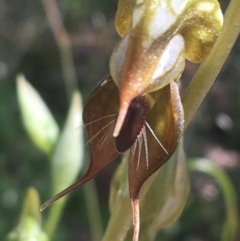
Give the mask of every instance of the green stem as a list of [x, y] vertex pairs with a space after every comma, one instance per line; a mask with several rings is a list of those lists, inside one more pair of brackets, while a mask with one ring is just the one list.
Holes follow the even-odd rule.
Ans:
[[[120, 184], [121, 185], [117, 187], [117, 191], [116, 196], [115, 194], [111, 203], [111, 216], [105, 233], [102, 241], [110, 241], [115, 240], [122, 241], [124, 240], [131, 225], [132, 216], [128, 188], [128, 175], [127, 177], [128, 169], [128, 162], [129, 152], [126, 152], [126, 153], [122, 155], [122, 161], [118, 169], [121, 168]], [[113, 189], [114, 181], [112, 181], [111, 185], [111, 189]]]
[[201, 104], [215, 80], [227, 58], [239, 34], [240, 30], [240, 0], [232, 0], [229, 4], [225, 14], [224, 20], [224, 24], [221, 32], [210, 54], [206, 60], [201, 64], [198, 70], [191, 81], [183, 96], [182, 101], [184, 109], [185, 115], [185, 130], [186, 128]]
[[200, 171], [209, 175], [213, 177], [222, 190], [226, 205], [226, 219], [223, 226], [223, 229], [221, 237], [221, 241], [227, 241], [234, 240], [234, 238], [236, 234], [238, 223], [238, 216], [237, 199], [235, 191], [230, 179], [229, 178], [223, 170], [215, 165], [214, 165], [209, 161], [203, 158], [199, 158], [199, 159], [192, 160], [189, 162], [189, 166], [190, 170], [195, 171]]
[[90, 227], [91, 232], [92, 240], [96, 241], [100, 241], [102, 239], [103, 233], [103, 229], [101, 219], [100, 211], [97, 193], [94, 179], [92, 179], [83, 186], [84, 190], [84, 194], [86, 201], [87, 210]]
[[63, 78], [69, 102], [70, 102], [73, 93], [77, 88], [77, 78], [76, 71], [74, 65], [71, 42], [70, 38], [63, 24], [63, 22], [57, 4], [55, 0], [42, 0], [43, 5], [47, 15], [51, 28], [57, 44], [59, 51], [60, 55], [61, 67], [63, 75]]
[[119, 202], [119, 205], [116, 205], [116, 208], [112, 214], [110, 219], [108, 225], [107, 229], [103, 238], [103, 241], [114, 241], [112, 240], [122, 241], [124, 240], [131, 225], [132, 216], [131, 207], [130, 203], [129, 196], [127, 196]]
[[58, 46], [60, 54], [61, 65], [62, 69], [63, 78], [68, 99], [70, 103], [70, 101], [72, 97], [72, 95], [77, 88], [77, 76], [76, 71], [74, 67], [74, 63], [72, 51], [70, 42], [67, 42], [66, 44], [59, 46]]
[[62, 198], [53, 204], [49, 210], [49, 215], [45, 223], [44, 224], [44, 230], [47, 235], [50, 241], [52, 238], [55, 232], [61, 217], [63, 209], [65, 205], [66, 201], [66, 197], [64, 197]]

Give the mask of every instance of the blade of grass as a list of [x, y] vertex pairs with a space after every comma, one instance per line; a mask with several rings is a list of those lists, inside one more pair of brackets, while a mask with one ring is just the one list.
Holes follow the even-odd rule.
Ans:
[[205, 173], [214, 178], [216, 182], [219, 186], [222, 191], [224, 198], [226, 206], [226, 219], [223, 225], [222, 233], [221, 237], [221, 241], [230, 241], [234, 240], [236, 233], [238, 225], [238, 209], [236, 192], [235, 191], [233, 185], [231, 181], [227, 175], [222, 169], [218, 167], [208, 160], [207, 160], [203, 158], [198, 158], [196, 159], [191, 159], [189, 162], [189, 167], [191, 171], [199, 171]]
[[97, 241], [98, 241], [102, 240], [103, 234], [103, 230], [101, 218], [100, 210], [96, 188], [95, 181], [96, 180], [92, 179], [83, 186], [86, 203], [87, 210], [91, 233], [92, 240]]
[[74, 62], [73, 58], [71, 41], [69, 36], [64, 26], [60, 13], [59, 9], [55, 0], [42, 0], [43, 5], [45, 10], [55, 39], [59, 50], [61, 65], [63, 75], [63, 79], [64, 81], [68, 99], [70, 103], [72, 94], [77, 88], [77, 76], [76, 71], [74, 67]]

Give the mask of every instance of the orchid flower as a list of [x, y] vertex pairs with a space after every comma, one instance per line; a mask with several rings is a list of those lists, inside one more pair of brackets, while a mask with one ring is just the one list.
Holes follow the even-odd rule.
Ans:
[[196, 63], [200, 62], [207, 57], [217, 37], [223, 22], [223, 17], [217, 0], [120, 0], [115, 22], [117, 30], [122, 39], [113, 52], [110, 61], [110, 75], [103, 79], [94, 90], [85, 106], [83, 113], [83, 119], [91, 152], [91, 163], [86, 174], [75, 183], [46, 202], [42, 207], [42, 210], [56, 200], [80, 186], [93, 177], [120, 154], [129, 150], [129, 187], [133, 213], [134, 232], [133, 237], [134, 241], [138, 240], [140, 226], [139, 205], [139, 192], [146, 179], [162, 166], [173, 154], [183, 133], [184, 115], [177, 83], [184, 69], [186, 59]]

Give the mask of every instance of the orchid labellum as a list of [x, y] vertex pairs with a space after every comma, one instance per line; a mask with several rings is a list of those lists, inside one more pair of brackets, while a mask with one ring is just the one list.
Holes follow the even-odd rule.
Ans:
[[193, 62], [201, 62], [209, 53], [221, 28], [223, 20], [218, 1], [212, 0], [120, 0], [115, 22], [116, 28], [122, 39], [115, 49], [110, 60], [110, 75], [103, 79], [94, 90], [85, 106], [83, 113], [83, 118], [90, 147], [92, 161], [86, 174], [74, 184], [46, 202], [42, 207], [42, 210], [59, 198], [80, 186], [93, 177], [120, 154], [130, 150], [129, 161], [129, 188], [133, 212], [134, 234], [133, 240], [137, 241], [139, 233], [139, 192], [145, 180], [164, 164], [174, 152], [182, 135], [184, 119], [183, 109], [179, 95], [177, 82], [183, 72], [185, 64], [185, 58]]

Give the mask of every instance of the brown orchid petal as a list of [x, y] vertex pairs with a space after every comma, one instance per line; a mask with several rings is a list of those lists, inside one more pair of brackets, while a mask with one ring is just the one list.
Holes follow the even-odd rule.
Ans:
[[119, 155], [116, 149], [115, 145], [115, 141], [112, 135], [119, 106], [119, 98], [118, 89], [112, 80], [111, 76], [109, 75], [99, 84], [91, 95], [84, 109], [83, 114], [83, 121], [86, 127], [86, 133], [87, 137], [90, 147], [92, 160], [91, 169], [95, 168], [100, 167], [102, 168]]
[[146, 116], [146, 121], [141, 135], [139, 135], [134, 145], [131, 149], [129, 168], [129, 187], [133, 210], [134, 234], [134, 241], [138, 241], [139, 224], [139, 203], [138, 203], [140, 188], [149, 176], [153, 174], [158, 169], [169, 159], [174, 152], [181, 137], [183, 130], [183, 109], [179, 95], [177, 84], [173, 81], [164, 88], [154, 93], [156, 99], [158, 98], [155, 104]]
[[118, 90], [116, 86], [112, 80], [111, 76], [108, 76], [102, 80], [93, 92], [90, 97], [83, 111], [83, 119], [86, 129], [86, 133], [91, 153], [91, 162], [87, 173], [73, 184], [46, 202], [42, 205], [41, 210], [45, 209], [47, 207], [52, 203], [68, 193], [74, 190], [89, 180], [102, 170], [102, 169], [119, 155], [116, 149], [115, 145], [115, 141], [112, 135], [119, 104], [119, 97]]

